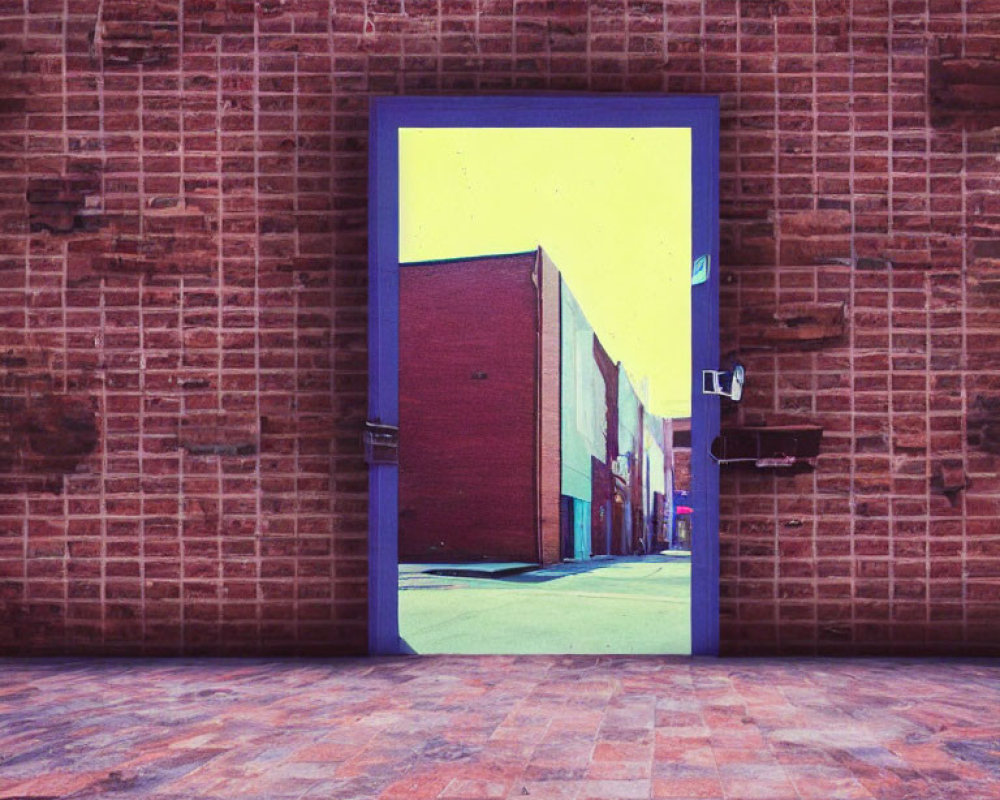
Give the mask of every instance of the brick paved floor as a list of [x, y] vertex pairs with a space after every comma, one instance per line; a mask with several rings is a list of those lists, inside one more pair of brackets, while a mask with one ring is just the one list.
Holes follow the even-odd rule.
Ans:
[[665, 798], [796, 800], [1000, 799], [1000, 663], [868, 660], [694, 660], [648, 657], [493, 656], [334, 661], [0, 661], [0, 798], [145, 798], [149, 800], [330, 798], [582, 800]]

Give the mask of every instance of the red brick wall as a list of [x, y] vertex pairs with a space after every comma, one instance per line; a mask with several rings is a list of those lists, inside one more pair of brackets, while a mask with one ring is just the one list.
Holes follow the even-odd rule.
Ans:
[[536, 252], [513, 256], [409, 266], [400, 268], [400, 369], [399, 374], [400, 416], [399, 545], [401, 559], [410, 561], [497, 560], [537, 562], [539, 558], [536, 423], [538, 351], [538, 291], [533, 281]]
[[[722, 624], [726, 652], [994, 652], [1000, 639], [1000, 479], [997, 474], [997, 232], [998, 10], [995, 0], [766, 0], [627, 3], [273, 0], [175, 0], [0, 0], [0, 486], [0, 647], [5, 652], [336, 652], [361, 650], [365, 639], [366, 477], [358, 440], [366, 393], [366, 108], [369, 93], [570, 90], [714, 93], [722, 96], [723, 348], [739, 350], [751, 373], [744, 404], [728, 422], [820, 422], [827, 431], [817, 471], [794, 475], [727, 470], [722, 481]], [[830, 324], [814, 303], [846, 304], [846, 326]]]

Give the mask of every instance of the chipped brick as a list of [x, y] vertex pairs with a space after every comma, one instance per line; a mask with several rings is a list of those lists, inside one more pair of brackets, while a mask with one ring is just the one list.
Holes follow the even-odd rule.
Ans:
[[22, 485], [17, 476], [38, 475], [54, 480], [54, 485], [61, 486], [57, 479], [59, 475], [73, 472], [82, 461], [96, 450], [99, 435], [96, 412], [92, 401], [86, 396], [49, 393], [31, 396], [0, 395], [0, 473], [8, 488], [15, 490]]
[[836, 210], [824, 210], [782, 215], [781, 220], [781, 232], [783, 236], [804, 237], [849, 233], [852, 225], [851, 216], [848, 211]]
[[1000, 58], [978, 59], [932, 58], [929, 64], [929, 96], [932, 123], [940, 127], [955, 125], [969, 129], [977, 130], [1000, 125]]
[[246, 413], [220, 413], [213, 412], [184, 415], [181, 420], [178, 442], [180, 447], [191, 455], [243, 456], [256, 454], [258, 450], [259, 422], [254, 415]]
[[775, 309], [746, 308], [740, 313], [740, 339], [748, 345], [815, 342], [842, 337], [846, 328], [846, 304], [842, 303], [792, 304]]

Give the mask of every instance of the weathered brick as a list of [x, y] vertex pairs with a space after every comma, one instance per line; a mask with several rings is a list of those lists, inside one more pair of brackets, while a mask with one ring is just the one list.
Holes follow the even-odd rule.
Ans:
[[[936, 5], [929, 39], [925, 8], [863, 3], [756, 0], [717, 5], [586, 3], [357, 3], [208, 0], [152, 2], [106, 1], [69, 6], [9, 4], [0, 52], [6, 85], [0, 107], [0, 513], [21, 532], [31, 503], [32, 533], [0, 567], [0, 652], [335, 653], [364, 650], [367, 482], [356, 428], [365, 415], [367, 102], [369, 93], [563, 90], [717, 93], [722, 105], [722, 337], [751, 368], [744, 403], [728, 417], [741, 424], [820, 424], [826, 431], [815, 474], [784, 476], [722, 471], [723, 643], [727, 653], [989, 652], [998, 633], [994, 584], [1000, 500], [996, 306], [1000, 204], [996, 199], [997, 66], [995, 32], [981, 24], [989, 6]], [[840, 307], [848, 308], [843, 332], [802, 341], [801, 314], [781, 320], [782, 309]], [[287, 577], [335, 574], [355, 581], [341, 591], [310, 577], [295, 594]], [[143, 596], [128, 561], [141, 534], [146, 558]], [[766, 355], [752, 349], [767, 330], [780, 330], [781, 347]], [[4, 574], [28, 546], [39, 572]], [[260, 551], [280, 562], [272, 579], [253, 560]]]
[[932, 58], [929, 63], [929, 97], [934, 125], [945, 126], [954, 124], [975, 130], [995, 126], [1000, 119], [1000, 59], [990, 58]]

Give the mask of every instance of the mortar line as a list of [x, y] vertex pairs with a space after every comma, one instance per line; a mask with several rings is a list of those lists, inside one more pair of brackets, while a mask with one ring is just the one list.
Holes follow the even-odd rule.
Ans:
[[[61, 20], [61, 78], [62, 126], [62, 152], [69, 153], [69, 118], [67, 81], [68, 77], [67, 53], [68, 21], [69, 17], [68, 0], [63, 0], [63, 8]], [[67, 240], [61, 244], [61, 259], [63, 266], [63, 279], [60, 283], [63, 361], [62, 366], [62, 391], [67, 393], [69, 386], [68, 372], [69, 368], [69, 339], [67, 329], [67, 284], [65, 266], [68, 262], [69, 245]], [[68, 501], [64, 490], [63, 495], [66, 508], [66, 518], [68, 521]], [[68, 575], [67, 578], [67, 600], [68, 598]], [[63, 477], [64, 488], [67, 479]], [[86, 198], [84, 204], [86, 208]]]
[[[26, 493], [22, 494], [23, 510], [21, 517], [22, 540], [21, 583], [21, 602], [27, 603], [29, 596], [29, 587], [28, 564], [30, 526], [29, 522], [30, 506]], [[28, 316], [28, 299], [31, 286], [32, 260], [32, 250], [30, 237], [24, 244], [24, 297], [21, 310], [22, 331], [21, 344], [28, 350], [31, 342], [30, 327]], [[22, 41], [26, 41], [29, 33], [29, 0], [22, 0]], [[23, 153], [28, 153], [28, 120], [26, 115], [22, 133], [21, 149]], [[27, 158], [24, 163], [25, 175], [25, 189], [30, 180], [31, 170]], [[101, 590], [103, 594], [103, 580]], [[103, 125], [103, 114], [101, 118]]]
[[482, 8], [478, 0], [475, 4], [474, 25], [474, 43], [477, 60], [476, 62], [477, 66], [475, 83], [477, 92], [482, 90], [482, 76], [485, 71], [485, 62], [482, 49], [482, 28], [481, 24]]
[[[551, 29], [551, 20], [547, 20], [547, 34], [545, 40], [545, 60], [546, 66], [545, 73], [546, 89], [551, 91], [553, 83], [553, 55]], [[627, 6], [628, 0], [625, 0], [626, 6], [626, 26], [628, 11]]]
[[[699, 47], [700, 85], [700, 90], [703, 94], [706, 89], [706, 73], [705, 48], [703, 45]], [[699, 39], [704, 44], [706, 35], [706, 10], [707, 0], [700, 0], [699, 27]], [[737, 3], [736, 13], [737, 23], [737, 45], [739, 48], [739, 32], [742, 7]], [[742, 67], [738, 49], [737, 56], [737, 84], [739, 88], [740, 75]]]
[[[962, 409], [962, 462], [964, 468], [969, 456], [969, 446], [967, 432], [969, 407], [968, 376], [968, 244], [969, 232], [968, 209], [968, 164], [969, 158], [968, 131], [962, 129], [961, 208], [962, 212], [961, 263], [961, 359], [960, 366], [963, 371], [960, 390]], [[969, 637], [969, 616], [968, 545], [969, 533], [967, 492], [959, 492], [961, 507], [961, 567], [962, 643], [967, 646]], [[962, 57], [966, 56], [968, 0], [962, 0], [962, 24], [963, 28]]]
[[849, 486], [848, 490], [850, 575], [852, 598], [850, 606], [851, 640], [852, 648], [859, 644], [857, 609], [858, 590], [857, 549], [856, 543], [857, 527], [856, 459], [858, 455], [857, 448], [857, 407], [855, 390], [856, 380], [856, 346], [857, 342], [855, 320], [857, 284], [857, 226], [856, 165], [858, 140], [855, 86], [855, 39], [853, 27], [855, 0], [848, 0], [848, 15], [847, 19], [849, 56], [848, 83], [850, 100], [849, 113], [851, 130], [849, 164], [850, 215], [850, 246], [848, 332], [849, 349], [848, 353], [851, 453], [849, 461]]
[[[330, 359], [329, 383], [327, 391], [331, 401], [331, 408], [336, 408], [336, 388], [339, 369], [334, 353], [336, 345], [336, 315], [339, 299], [337, 282], [332, 272], [327, 286], [332, 323], [330, 331], [330, 340], [327, 346]], [[325, 511], [330, 523], [328, 536], [330, 564], [329, 568], [331, 612], [334, 616], [338, 592], [338, 571], [336, 562], [332, 557], [338, 530], [338, 522], [335, 512], [335, 503], [331, 495]], [[329, 154], [330, 180], [327, 190], [329, 203], [326, 212], [330, 221], [334, 223], [334, 199], [338, 183], [337, 143], [332, 139]], [[328, 461], [332, 481], [331, 485], [335, 490], [337, 484], [339, 447], [335, 444]], [[327, 22], [327, 46], [332, 65], [336, 64], [335, 41], [332, 21]], [[335, 259], [338, 251], [337, 224], [331, 224], [329, 235], [330, 252]], [[332, 98], [329, 110], [330, 131], [335, 131], [338, 114], [336, 98]], [[259, 506], [261, 493], [260, 480], [260, 465], [264, 453], [258, 448], [258, 476], [257, 497]], [[261, 387], [258, 375], [256, 396], [259, 417]], [[370, 117], [370, 106], [366, 112]]]
[[593, 49], [592, 45], [593, 27], [592, 5], [589, 2], [585, 4], [586, 12], [585, 60], [586, 67], [585, 70], [586, 83], [588, 90], [593, 90]]
[[[517, 40], [517, 20], [518, 16], [517, 9], [518, 0], [512, 0], [511, 29], [511, 64], [512, 68], [511, 89], [518, 89], [518, 62], [517, 57], [518, 53]], [[440, 19], [441, 0], [438, 0], [438, 14]]]
[[[178, 547], [180, 566], [180, 585], [178, 594], [179, 604], [179, 619], [181, 634], [178, 646], [182, 654], [186, 648], [185, 588], [186, 564], [185, 558], [186, 538], [185, 523], [186, 519], [185, 500], [185, 452], [182, 447], [179, 451], [178, 468], [178, 505], [177, 509]], [[186, 349], [183, 332], [185, 285], [184, 275], [180, 275], [178, 286], [178, 307], [177, 311], [180, 354], [179, 368], [183, 370], [186, 359]], [[183, 420], [187, 413], [186, 397], [181, 392], [179, 405]]]
[[[299, 341], [300, 323], [303, 311], [301, 286], [293, 280], [291, 289], [293, 300], [293, 315], [290, 336], [293, 350], [295, 414], [300, 414], [300, 385], [301, 365]], [[302, 519], [300, 513], [294, 516], [294, 529], [296, 546], [292, 579], [293, 599], [292, 606], [297, 638], [301, 621], [300, 606], [300, 581], [302, 569], [298, 550], [302, 541]], [[296, 436], [294, 440], [294, 455], [296, 466], [296, 476], [294, 482], [294, 500], [296, 509], [302, 509], [302, 492], [303, 460], [301, 436]], [[293, 62], [293, 84], [296, 88], [293, 99], [293, 135], [298, 141], [298, 101], [297, 94], [298, 84], [297, 55]], [[292, 151], [295, 162], [292, 171], [294, 186], [293, 210], [298, 211], [297, 187], [298, 183], [298, 175], [296, 151], [293, 147]], [[300, 242], [296, 225], [294, 240], [296, 256], [300, 253]]]
[[[187, 225], [187, 193], [185, 184], [187, 151], [185, 118], [186, 106], [186, 96], [184, 80], [184, 1], [178, 4], [178, 56], [177, 89], [179, 97], [179, 113], [178, 192], [178, 200], [183, 221], [182, 225]], [[186, 323], [184, 312], [186, 306], [188, 283], [183, 264], [180, 268], [181, 279], [180, 283], [181, 313], [179, 332], [183, 343], [185, 337]], [[186, 540], [185, 529], [188, 516], [186, 505], [187, 493], [182, 481], [180, 485], [179, 510], [181, 521], [182, 541]], [[217, 618], [221, 618], [221, 609], [219, 605], [217, 585]], [[182, 572], [182, 587], [187, 581], [186, 568]], [[218, 472], [221, 468], [221, 457], [216, 462], [217, 478], [218, 482]], [[186, 371], [186, 365], [181, 364], [181, 375]]]
[[[817, 18], [816, 0], [812, 0], [812, 62], [814, 71], [810, 79], [812, 99], [812, 185], [814, 201], [814, 212], [819, 212], [819, 121], [820, 117], [818, 83], [818, 48], [819, 26]], [[811, 486], [811, 513], [812, 517], [811, 554], [814, 570], [812, 579], [813, 609], [814, 651], [819, 652], [819, 627], [821, 623], [819, 610], [820, 598], [819, 552], [818, 533], [816, 524], [818, 483], [816, 472], [814, 469], [810, 477]], [[820, 413], [817, 404], [819, 393], [818, 355], [814, 352], [810, 355], [811, 387], [812, 392], [811, 411], [816, 419]], [[819, 269], [813, 271], [813, 300], [817, 303], [820, 299], [819, 280]]]
[[[925, 599], [925, 622], [928, 631], [932, 631], [931, 594], [933, 586], [931, 546], [932, 496], [930, 482], [933, 472], [933, 464], [929, 454], [933, 452], [932, 397], [932, 372], [924, 371], [924, 384], [925, 460], [925, 489], [923, 544], [924, 553]], [[934, 286], [929, 271], [924, 276], [924, 289], [925, 363], [928, 368], [933, 368], [933, 344], [932, 330]], [[931, 140], [931, 128], [927, 124], [924, 134], [925, 204], [924, 210], [929, 220], [933, 215], [932, 200], [932, 175], [933, 163]], [[925, 38], [923, 55], [926, 62], [929, 55], [926, 39], [930, 26], [926, 16], [923, 20]], [[928, 229], [928, 255], [932, 254]]]
[[[967, 311], [968, 289], [968, 131], [962, 130], [961, 206], [962, 213], [961, 262], [961, 342], [960, 367], [963, 371], [960, 389], [960, 398], [962, 410], [962, 463], [965, 470], [969, 455], [968, 430], [969, 398], [968, 356], [968, 315]], [[961, 575], [962, 639], [963, 645], [968, 645], [969, 631], [969, 589], [968, 568], [969, 552], [968, 548], [969, 530], [967, 492], [959, 492], [961, 507], [960, 525], [961, 543]], [[966, 4], [963, 0], [963, 19]]]
[[[106, 585], [106, 569], [108, 522], [106, 477], [108, 473], [108, 440], [107, 425], [100, 426], [101, 473], [98, 485], [100, 516], [100, 556], [101, 570], [99, 590], [99, 614], [101, 626], [101, 644], [104, 645], [107, 618], [106, 605], [107, 596]], [[102, 209], [106, 208], [107, 186], [107, 147], [105, 125], [105, 91], [102, 30], [103, 20], [103, 0], [99, 0], [95, 21], [92, 57], [97, 60], [96, 81], [98, 108], [98, 129], [101, 164], [100, 176]], [[106, 327], [106, 306], [107, 278], [101, 275], [99, 285], [98, 301], [100, 324], [98, 343], [99, 364], [102, 372], [100, 383], [100, 409], [103, 419], [108, 417]]]
[[[623, 56], [624, 60], [623, 79], [623, 89], [627, 91], [630, 85], [631, 71], [630, 46], [630, 32], [631, 28], [630, 21], [630, 5], [629, 0], [623, 0], [624, 21], [623, 40]], [[548, 62], [547, 78], [551, 87], [551, 48], [547, 44]]]
[[[67, 326], [67, 309], [68, 305], [67, 288], [67, 269], [69, 250], [68, 242], [64, 241], [60, 247], [61, 262], [63, 266], [59, 289], [60, 298], [62, 347], [62, 393], [68, 393], [68, 376], [70, 353]], [[71, 484], [69, 475], [62, 475], [59, 479], [62, 485], [62, 555], [63, 613], [68, 620], [69, 614], [69, 566], [70, 562], [69, 547], [69, 493]], [[69, 153], [69, 127], [67, 89], [67, 60], [66, 56], [68, 31], [68, 0], [63, 0], [61, 23], [61, 91], [62, 113], [62, 152]]]
[[[894, 625], [896, 607], [894, 562], [896, 550], [895, 516], [894, 509], [896, 471], [894, 393], [893, 389], [895, 341], [893, 325], [894, 305], [894, 269], [891, 260], [887, 265], [887, 314], [888, 358], [887, 417], [889, 433], [889, 464], [887, 508], [887, 536], [888, 624], [890, 649], [897, 638]], [[893, 0], [888, 0], [887, 99], [887, 154], [888, 182], [887, 235], [890, 246], [894, 233], [894, 166], [893, 162], [894, 146], [893, 46], [894, 42]]]
[[[144, 228], [146, 204], [145, 195], [145, 179], [144, 164], [146, 156], [144, 118], [146, 91], [143, 68], [140, 62], [138, 73], [137, 144], [137, 188], [139, 233], [136, 248], [137, 256], [141, 256], [144, 237]], [[143, 293], [146, 279], [144, 275], [140, 275], [138, 283], [139, 333], [140, 348], [138, 377], [139, 385], [140, 406], [136, 423], [138, 440], [137, 455], [137, 466], [140, 484], [145, 473], [143, 455], [145, 436], [145, 421], [146, 354], [143, 320]], [[144, 524], [140, 535], [140, 605], [145, 611], [144, 564]], [[145, 520], [146, 502], [146, 492], [140, 492], [139, 499], [140, 513]], [[146, 614], [142, 613], [143, 644], [145, 644]]]
[[[780, 164], [781, 151], [780, 102], [778, 63], [780, 49], [776, 16], [772, 15], [771, 37], [774, 56], [772, 60], [772, 116], [774, 139], [774, 157], [771, 193], [776, 225], [780, 233], [780, 222], [783, 211], [781, 207], [779, 187], [781, 171]], [[782, 637], [781, 632], [780, 598], [781, 584], [781, 539], [779, 533], [780, 506], [777, 489], [777, 477], [772, 474], [769, 479], [771, 490], [773, 557], [773, 598], [776, 639], [779, 649]], [[774, 307], [779, 309], [781, 296], [780, 292], [782, 239], [779, 232], [775, 237], [775, 259], [772, 288]], [[771, 363], [772, 414], [779, 414], [780, 381], [778, 377], [780, 354], [774, 352]], [[742, 40], [741, 35], [742, 17], [739, 22], [740, 35], [739, 60], [740, 65], [739, 74], [742, 75]], [[739, 88], [742, 92], [742, 80]]]
[[[139, 411], [137, 424], [138, 436], [137, 459], [140, 485], [145, 474], [144, 451], [146, 439], [144, 422], [146, 413], [147, 388], [146, 381], [145, 356], [147, 352], [147, 339], [145, 327], [144, 298], [145, 278], [140, 276], [138, 287], [138, 331], [140, 346], [140, 368], [138, 372]], [[140, 491], [140, 519], [138, 535], [139, 541], [139, 570], [142, 643], [146, 645], [147, 639], [146, 589], [145, 585], [146, 571], [146, 492]]]
[[[216, 378], [218, 391], [222, 392], [224, 376], [223, 363], [225, 355], [224, 320], [225, 290], [223, 232], [224, 203], [223, 166], [222, 152], [223, 148], [222, 133], [224, 110], [222, 89], [223, 79], [221, 37], [217, 37], [215, 46], [216, 62], [215, 92], [217, 121], [215, 135], [217, 181], [216, 226], [215, 236], [216, 240], [215, 268], [216, 274], [216, 324], [219, 337], [217, 341], [219, 349]], [[227, 595], [225, 568], [224, 565], [219, 580], [220, 626], [223, 620], [222, 611]], [[225, 555], [223, 545], [224, 523], [223, 509], [220, 508], [220, 519], [218, 532], [220, 563], [225, 564]], [[220, 479], [219, 493], [221, 498], [224, 487]], [[207, 225], [211, 226], [211, 219], [206, 219]]]
[[[101, 474], [99, 482], [99, 490], [101, 521], [100, 554], [101, 569], [99, 601], [100, 605], [101, 637], [101, 645], [105, 645], [107, 614], [106, 606], [107, 596], [107, 546], [108, 530], [107, 485], [106, 477], [109, 473], [107, 424], [102, 428], [101, 457]], [[102, 276], [100, 280], [99, 306], [100, 328], [100, 347], [101, 361], [105, 364], [106, 354], [105, 346], [106, 340], [106, 279]], [[108, 402], [106, 372], [104, 378], [101, 382], [101, 407], [107, 420]]]
[[[261, 451], [261, 427], [259, 423], [261, 416], [261, 343], [260, 236], [260, 85], [260, 30], [259, 15], [254, 14], [253, 77], [253, 129], [254, 151], [253, 159], [254, 217], [254, 229], [255, 245], [253, 254], [254, 272], [253, 294], [254, 322], [254, 369], [258, 382], [258, 390], [255, 394], [255, 405], [257, 456], [255, 469], [257, 485], [255, 512], [257, 532], [255, 537], [256, 585], [257, 648], [263, 644], [263, 606], [264, 596], [262, 580], [263, 574], [262, 535], [265, 527], [263, 515]], [[367, 20], [367, 3], [365, 9], [365, 20]]]

